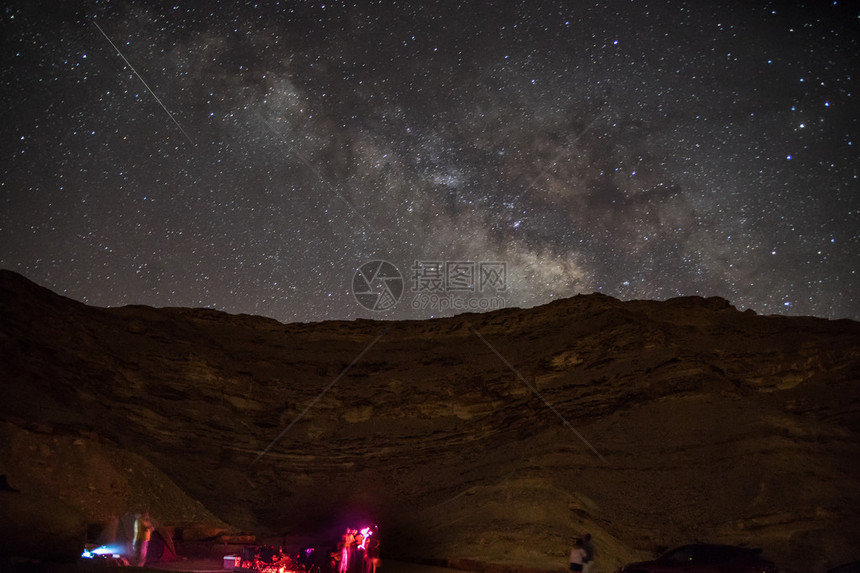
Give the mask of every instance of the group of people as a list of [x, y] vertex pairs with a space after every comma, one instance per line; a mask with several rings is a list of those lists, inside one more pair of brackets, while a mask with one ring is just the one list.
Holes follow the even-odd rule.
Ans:
[[380, 542], [376, 525], [359, 530], [347, 528], [338, 545], [337, 552], [333, 555], [337, 565], [336, 569], [338, 573], [376, 573], [380, 560]]
[[594, 559], [595, 553], [590, 532], [586, 533], [584, 537], [576, 539], [570, 554], [570, 571], [577, 572], [594, 573]]

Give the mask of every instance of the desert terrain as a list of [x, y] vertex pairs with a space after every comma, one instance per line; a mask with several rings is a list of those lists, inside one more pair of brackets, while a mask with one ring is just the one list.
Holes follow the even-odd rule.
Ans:
[[582, 295], [539, 307], [407, 322], [365, 320], [296, 324], [205, 309], [143, 307], [95, 308], [62, 297], [4, 270], [0, 280], [0, 471], [17, 492], [0, 492], [2, 554], [60, 559], [76, 555], [88, 534], [113, 516], [146, 508], [182, 540], [213, 540], [245, 534], [261, 539], [315, 538], [332, 543], [345, 525], [372, 521], [379, 524], [385, 558], [486, 571], [563, 571], [572, 540], [588, 531], [594, 536], [599, 570], [608, 571], [677, 544], [702, 541], [758, 546], [787, 573], [811, 573], [860, 557], [860, 490], [856, 460], [860, 459], [860, 323], [804, 317], [763, 316], [737, 310], [724, 299], [691, 297], [660, 301], [620, 301], [600, 294]]

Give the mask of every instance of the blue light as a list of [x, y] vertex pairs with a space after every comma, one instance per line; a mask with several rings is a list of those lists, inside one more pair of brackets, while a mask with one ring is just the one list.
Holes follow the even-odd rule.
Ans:
[[98, 556], [110, 555], [117, 558], [121, 556], [121, 548], [116, 546], [101, 546], [91, 550], [86, 549], [82, 552], [81, 557], [91, 559]]

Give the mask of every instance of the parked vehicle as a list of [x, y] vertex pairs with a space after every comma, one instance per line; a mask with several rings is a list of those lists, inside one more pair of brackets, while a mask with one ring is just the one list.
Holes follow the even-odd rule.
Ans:
[[621, 573], [778, 573], [776, 565], [762, 557], [761, 550], [735, 546], [712, 544], [691, 544], [672, 549], [654, 560], [634, 563], [622, 567]]

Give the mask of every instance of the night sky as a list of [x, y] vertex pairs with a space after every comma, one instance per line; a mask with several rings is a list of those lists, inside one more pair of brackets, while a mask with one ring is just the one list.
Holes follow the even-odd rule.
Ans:
[[[493, 304], [528, 307], [581, 293], [600, 292], [626, 300], [714, 294], [755, 312], [860, 319], [857, 62], [860, 19], [848, 2], [663, 1], [473, 2], [293, 2], [7, 2], [2, 17], [2, 180], [0, 184], [0, 264], [66, 296], [95, 305], [201, 306], [273, 317], [284, 322], [363, 318], [429, 318]], [[370, 292], [393, 295], [387, 310], [366, 310], [359, 302], [362, 283]], [[378, 277], [375, 268], [399, 271]]]

